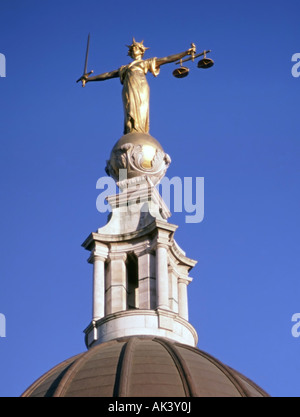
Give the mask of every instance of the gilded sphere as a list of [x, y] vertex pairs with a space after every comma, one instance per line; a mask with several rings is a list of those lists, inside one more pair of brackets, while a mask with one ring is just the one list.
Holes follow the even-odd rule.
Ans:
[[109, 161], [107, 161], [106, 171], [116, 182], [120, 181], [120, 178], [124, 179], [124, 171], [120, 174], [120, 170], [125, 170], [127, 179], [144, 176], [148, 176], [152, 180], [153, 184], [157, 184], [165, 174], [166, 171], [171, 161], [169, 155], [165, 153], [162, 147], [158, 141], [150, 135], [146, 133], [132, 132], [121, 137], [112, 150]]

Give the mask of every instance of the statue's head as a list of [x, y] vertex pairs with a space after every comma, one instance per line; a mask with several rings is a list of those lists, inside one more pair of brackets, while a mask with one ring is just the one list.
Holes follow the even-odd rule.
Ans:
[[131, 45], [125, 45], [129, 48], [128, 53], [128, 55], [133, 59], [137, 59], [142, 58], [146, 50], [150, 48], [144, 46], [143, 43], [144, 42], [143, 40], [140, 42], [136, 42], [134, 38], [133, 37], [133, 41]]

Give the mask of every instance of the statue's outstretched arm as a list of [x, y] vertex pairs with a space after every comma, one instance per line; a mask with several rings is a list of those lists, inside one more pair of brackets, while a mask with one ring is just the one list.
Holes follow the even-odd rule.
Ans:
[[161, 58], [157, 58], [156, 61], [156, 66], [159, 67], [162, 65], [163, 65], [177, 61], [188, 55], [190, 55], [195, 54], [196, 50], [196, 48], [195, 44], [191, 44], [191, 48], [184, 52], [176, 54]]
[[103, 81], [108, 79], [115, 78], [119, 77], [119, 70], [113, 70], [115, 71], [108, 72], [93, 76], [88, 76], [86, 80], [86, 82], [95, 81]]
[[90, 74], [94, 71], [92, 71], [89, 73], [85, 74], [77, 80], [77, 82], [81, 81], [82, 83], [83, 88], [87, 82], [94, 81], [103, 81], [108, 79], [115, 78], [119, 77], [119, 70], [113, 70], [115, 71], [108, 72], [93, 76], [90, 76]]

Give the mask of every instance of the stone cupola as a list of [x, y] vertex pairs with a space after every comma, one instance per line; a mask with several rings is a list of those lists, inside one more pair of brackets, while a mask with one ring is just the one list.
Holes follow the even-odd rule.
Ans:
[[186, 256], [184, 251], [179, 247], [174, 238], [177, 227], [167, 221], [170, 213], [155, 187], [163, 177], [170, 162], [170, 158], [163, 150], [158, 141], [148, 134], [138, 133], [130, 133], [122, 137], [114, 147], [106, 168], [107, 173], [115, 179], [120, 190], [119, 194], [107, 198], [113, 211], [107, 224], [88, 236], [82, 246], [91, 253], [87, 261], [93, 265], [93, 313], [91, 322], [85, 330], [87, 348], [120, 337], [139, 335], [149, 335], [163, 337], [192, 346], [197, 346], [197, 333], [188, 321], [188, 305], [187, 286], [193, 280], [188, 275], [197, 262]]

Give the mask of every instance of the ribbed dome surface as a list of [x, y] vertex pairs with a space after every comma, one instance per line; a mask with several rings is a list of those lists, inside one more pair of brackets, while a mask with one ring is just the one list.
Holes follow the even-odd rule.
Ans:
[[61, 363], [45, 374], [30, 386], [22, 396], [29, 397], [188, 397], [257, 397], [269, 396], [260, 387], [242, 375], [201, 350], [162, 338], [146, 336], [134, 336], [126, 338], [118, 339], [97, 345], [88, 351], [71, 358]]

